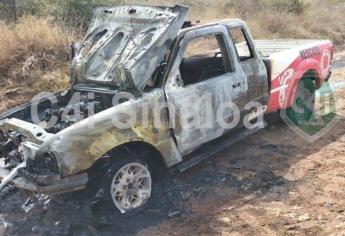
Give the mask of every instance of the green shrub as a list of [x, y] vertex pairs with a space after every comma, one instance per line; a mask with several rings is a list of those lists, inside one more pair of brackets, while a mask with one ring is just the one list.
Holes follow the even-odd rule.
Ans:
[[53, 12], [52, 12], [54, 16], [61, 20], [66, 24], [69, 26], [78, 27], [86, 27], [90, 20], [92, 16], [93, 9], [95, 6], [97, 1], [93, 0], [90, 1], [86, 0], [70, 0], [59, 3], [55, 6]]

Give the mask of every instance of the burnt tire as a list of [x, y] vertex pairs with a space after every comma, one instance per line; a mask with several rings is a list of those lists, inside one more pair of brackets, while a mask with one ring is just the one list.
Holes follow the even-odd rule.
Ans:
[[[155, 203], [159, 202], [159, 198], [163, 190], [163, 179], [164, 175], [162, 166], [153, 158], [149, 158], [141, 157], [138, 155], [129, 151], [125, 151], [120, 154], [122, 156], [113, 156], [114, 160], [106, 172], [99, 184], [100, 188], [95, 198], [89, 205], [87, 211], [92, 223], [99, 226], [116, 225], [120, 228], [133, 227], [135, 223], [140, 220], [144, 211], [154, 207]], [[122, 173], [126, 171], [135, 171], [135, 167], [142, 168], [143, 173], [145, 176], [143, 185], [146, 185], [146, 190], [150, 186], [151, 190], [148, 197], [139, 204], [132, 208], [125, 209], [121, 208], [127, 206], [123, 205], [116, 204], [122, 200], [120, 199], [116, 202], [114, 198], [117, 196], [116, 191], [114, 191], [114, 183], [119, 184], [117, 180], [119, 173]], [[129, 195], [135, 195], [137, 188], [141, 186], [131, 180], [125, 183], [120, 181], [122, 183], [122, 187], [127, 186], [126, 190], [130, 191], [132, 186], [133, 188]]]
[[283, 120], [281, 119], [280, 114], [280, 110], [276, 111], [271, 113], [265, 114], [264, 119], [265, 121], [269, 127], [274, 126], [278, 124], [281, 124]]
[[304, 78], [299, 82], [297, 91], [292, 107], [289, 108], [285, 110], [285, 113], [288, 119], [292, 122], [297, 125], [301, 122], [304, 121], [308, 121], [312, 116], [314, 112], [315, 104], [315, 99], [316, 87], [314, 82], [313, 79], [309, 78]]

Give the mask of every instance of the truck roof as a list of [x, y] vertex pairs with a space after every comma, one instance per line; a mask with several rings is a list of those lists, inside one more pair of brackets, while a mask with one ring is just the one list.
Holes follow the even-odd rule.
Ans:
[[196, 29], [200, 28], [205, 27], [222, 24], [234, 26], [239, 25], [243, 25], [246, 23], [242, 20], [237, 18], [231, 18], [227, 19], [216, 19], [204, 21], [188, 22], [188, 20], [185, 24], [186, 26], [180, 31], [182, 32], [187, 30]]

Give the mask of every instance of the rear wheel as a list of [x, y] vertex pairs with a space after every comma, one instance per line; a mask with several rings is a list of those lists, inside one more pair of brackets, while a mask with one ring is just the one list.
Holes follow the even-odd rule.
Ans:
[[308, 121], [312, 116], [314, 112], [315, 102], [315, 96], [316, 88], [313, 79], [309, 78], [304, 78], [299, 82], [297, 92], [292, 107], [289, 108], [285, 110], [286, 115], [294, 124], [299, 125], [303, 122]]

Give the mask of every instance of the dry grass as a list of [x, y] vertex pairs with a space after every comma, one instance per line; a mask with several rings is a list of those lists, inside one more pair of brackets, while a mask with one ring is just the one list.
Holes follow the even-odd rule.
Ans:
[[245, 20], [255, 38], [304, 38], [309, 39], [313, 38], [330, 39], [338, 46], [345, 44], [345, 1], [341, 0], [331, 0], [327, 1], [321, 0], [312, 0], [306, 1], [305, 6], [301, 13], [291, 12], [285, 9], [274, 7], [272, 3], [279, 0], [255, 0], [229, 1], [216, 0], [207, 4], [203, 3], [197, 6], [191, 3], [191, 19], [194, 20], [220, 19], [225, 18], [240, 18]]
[[248, 24], [255, 38], [327, 38], [333, 40], [337, 45], [341, 45], [345, 44], [345, 0], [304, 0], [304, 6], [301, 10], [299, 5], [295, 6], [296, 10], [291, 10], [294, 0], [211, 0], [207, 1], [197, 0], [193, 1], [189, 0], [133, 0], [135, 1], [128, 0], [125, 4], [134, 3], [160, 5], [170, 5], [181, 4], [190, 7], [190, 17], [192, 21], [201, 20], [232, 18], [240, 18], [245, 20]]
[[15, 86], [24, 86], [31, 91], [37, 88], [44, 90], [54, 90], [66, 86], [66, 74], [68, 71], [69, 44], [76, 38], [75, 33], [58, 25], [50, 18], [38, 18], [31, 16], [23, 16], [17, 24], [6, 24], [0, 21], [0, 82], [10, 87]]
[[[333, 40], [337, 46], [345, 45], [345, 0], [306, 0], [302, 8], [290, 3], [296, 0], [212, 0], [207, 1], [199, 0], [125, 0], [122, 4], [181, 5], [190, 6], [190, 19], [194, 21], [198, 20], [207, 21], [211, 19], [234, 18], [242, 18], [247, 22], [255, 38], [324, 38]], [[6, 24], [0, 21], [0, 86], [0, 99], [8, 98], [6, 90], [10, 89], [10, 95], [15, 87], [16, 94], [26, 93], [31, 95], [42, 90], [47, 91], [58, 90], [68, 85], [68, 45], [81, 34], [57, 23], [50, 17], [41, 18], [32, 16], [24, 16], [15, 24]]]

